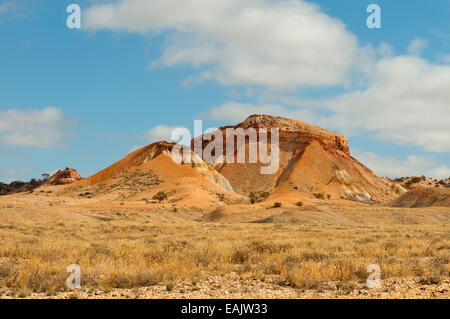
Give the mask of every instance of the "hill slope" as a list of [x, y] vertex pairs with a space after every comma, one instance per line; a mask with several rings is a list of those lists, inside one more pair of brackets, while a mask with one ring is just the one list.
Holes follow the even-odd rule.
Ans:
[[395, 207], [407, 207], [411, 208], [426, 207], [450, 207], [450, 189], [446, 188], [420, 187], [418, 187], [404, 194], [395, 200], [391, 205]]
[[203, 162], [198, 164], [178, 164], [172, 160], [171, 150], [175, 143], [159, 142], [144, 147], [135, 151], [124, 158], [94, 175], [70, 186], [63, 191], [65, 193], [90, 198], [94, 197], [106, 200], [149, 201], [159, 192], [164, 192], [168, 197], [169, 202], [185, 203], [186, 205], [197, 206], [213, 205], [215, 203], [236, 201], [241, 202], [245, 200], [241, 195], [235, 194], [227, 179]]
[[[387, 202], [392, 200], [402, 193], [404, 189], [388, 179], [378, 176], [351, 156], [347, 139], [343, 136], [321, 128], [298, 121], [275, 116], [259, 115], [252, 115], [243, 122], [235, 126], [222, 127], [219, 129], [225, 137], [228, 129], [255, 129], [257, 133], [264, 129], [279, 128], [279, 142], [280, 152], [279, 169], [274, 175], [260, 175], [260, 168], [265, 165], [259, 159], [257, 163], [222, 163], [218, 161], [211, 164], [215, 169], [229, 180], [234, 190], [243, 194], [253, 192], [270, 191], [276, 189], [289, 191], [296, 190], [300, 192], [316, 193], [322, 196], [337, 199], [341, 198], [363, 202]], [[203, 135], [203, 145], [204, 149], [213, 137], [214, 133]], [[245, 151], [248, 159], [250, 144], [246, 138]], [[271, 146], [269, 133], [268, 144], [268, 150]], [[191, 144], [195, 145], [196, 137]], [[223, 149], [227, 146], [225, 141]], [[235, 158], [238, 151], [236, 147]]]

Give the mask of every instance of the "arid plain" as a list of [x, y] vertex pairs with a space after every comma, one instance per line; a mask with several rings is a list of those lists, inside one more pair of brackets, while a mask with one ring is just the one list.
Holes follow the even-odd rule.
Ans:
[[[0, 197], [0, 298], [326, 298], [450, 298], [450, 216], [448, 188], [392, 181], [378, 176], [351, 157], [345, 137], [299, 122], [277, 117], [253, 116], [236, 127], [280, 127], [280, 170], [277, 175], [261, 176], [257, 172], [261, 164], [176, 164], [170, 157], [171, 144], [162, 142], [147, 146], [89, 178], [71, 181], [75, 173], [67, 171], [61, 186], [55, 177], [34, 190]], [[75, 263], [81, 267], [81, 289], [68, 289], [66, 267]], [[381, 287], [373, 289], [366, 287], [367, 267], [373, 264], [380, 266]]]

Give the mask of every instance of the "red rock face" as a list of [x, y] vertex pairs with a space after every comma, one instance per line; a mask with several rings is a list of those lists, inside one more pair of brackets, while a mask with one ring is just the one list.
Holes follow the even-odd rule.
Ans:
[[71, 168], [68, 168], [64, 170], [60, 170], [52, 176], [46, 181], [45, 181], [44, 185], [49, 185], [53, 186], [60, 185], [65, 185], [73, 183], [81, 180], [82, 178], [76, 170]]
[[[378, 176], [351, 156], [347, 139], [343, 136], [333, 132], [298, 121], [275, 116], [259, 115], [253, 115], [238, 125], [219, 128], [225, 137], [227, 128], [254, 128], [258, 134], [261, 129], [279, 129], [279, 170], [272, 174], [261, 174], [260, 168], [267, 165], [260, 162], [254, 163], [217, 163], [212, 165], [217, 171], [227, 178], [235, 191], [244, 194], [252, 192], [270, 191], [275, 189], [315, 193], [319, 193], [328, 198], [341, 198], [370, 203], [375, 201], [386, 202], [398, 196], [401, 191], [393, 182]], [[210, 141], [211, 134], [204, 135], [203, 150]], [[248, 158], [249, 148], [249, 143], [246, 139], [245, 148], [246, 158]], [[269, 133], [268, 142], [268, 149], [270, 149], [271, 138]], [[226, 141], [222, 149], [226, 149]], [[195, 144], [194, 139], [191, 144]]]

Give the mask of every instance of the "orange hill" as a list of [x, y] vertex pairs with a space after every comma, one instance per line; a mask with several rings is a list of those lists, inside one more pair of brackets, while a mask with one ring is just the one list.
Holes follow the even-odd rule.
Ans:
[[446, 188], [420, 187], [418, 187], [410, 191], [409, 191], [398, 198], [392, 203], [392, 206], [397, 207], [407, 207], [411, 208], [426, 207], [450, 207], [450, 189]]
[[[364, 202], [386, 202], [395, 198], [405, 190], [390, 180], [378, 176], [351, 156], [347, 140], [344, 136], [298, 121], [275, 116], [259, 115], [252, 115], [243, 122], [233, 127], [223, 127], [219, 129], [225, 137], [227, 128], [253, 128], [258, 132], [262, 129], [279, 128], [280, 166], [277, 173], [270, 175], [260, 175], [260, 168], [263, 164], [259, 162], [254, 164], [224, 163], [217, 163], [212, 165], [220, 173], [228, 179], [234, 190], [244, 194], [256, 192], [277, 190], [287, 192], [291, 191], [314, 193], [324, 197], [349, 199]], [[207, 142], [203, 142], [204, 147], [209, 143], [212, 133], [203, 136]], [[249, 144], [246, 140], [246, 152], [249, 152]], [[270, 138], [268, 138], [268, 149], [270, 149]], [[224, 141], [224, 151], [226, 146]]]
[[174, 143], [158, 142], [144, 147], [133, 152], [121, 160], [92, 176], [73, 185], [64, 191], [66, 193], [79, 194], [79, 196], [102, 198], [106, 200], [149, 201], [159, 192], [163, 192], [168, 195], [169, 202], [191, 206], [205, 206], [216, 203], [223, 203], [242, 202], [246, 200], [243, 196], [236, 194], [226, 179], [216, 171], [205, 163], [193, 164], [178, 164], [172, 160], [171, 153]]
[[[239, 125], [219, 128], [224, 133], [227, 128], [253, 128], [259, 133], [261, 129], [280, 128], [280, 146], [279, 169], [274, 174], [261, 175], [260, 167], [267, 165], [260, 162], [238, 164], [217, 162], [209, 164], [203, 161], [197, 164], [178, 164], [173, 161], [171, 153], [174, 143], [160, 142], [151, 144], [131, 153], [123, 159], [94, 175], [70, 186], [69, 191], [80, 196], [104, 197], [105, 200], [147, 200], [162, 190], [172, 195], [169, 202], [184, 201], [188, 204], [207, 206], [217, 202], [228, 203], [247, 202], [250, 192], [271, 192], [271, 199], [297, 198], [307, 194], [326, 199], [347, 199], [367, 203], [380, 202], [385, 203], [393, 200], [405, 191], [402, 187], [388, 179], [379, 177], [351, 156], [347, 140], [344, 136], [305, 123], [276, 116], [252, 115]], [[206, 149], [212, 133], [204, 136], [201, 146]], [[247, 139], [244, 146], [247, 159], [249, 151], [249, 143]], [[270, 135], [268, 149], [270, 150]], [[193, 138], [192, 145], [196, 144]]]

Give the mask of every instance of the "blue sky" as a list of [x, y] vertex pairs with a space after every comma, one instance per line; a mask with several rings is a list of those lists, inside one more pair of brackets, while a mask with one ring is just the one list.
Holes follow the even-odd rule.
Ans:
[[[450, 177], [450, 89], [450, 0], [418, 1], [351, 1], [292, 1], [289, 8], [282, 6], [283, 1], [260, 0], [252, 1], [228, 1], [224, 10], [223, 0], [205, 1], [204, 10], [185, 8], [191, 1], [166, 0], [164, 6], [140, 0], [94, 1], [7, 0], [0, 3], [0, 182], [31, 178], [69, 166], [77, 169], [82, 176], [88, 176], [119, 160], [135, 148], [166, 137], [171, 128], [178, 126], [192, 128], [194, 119], [202, 119], [206, 127], [237, 123], [250, 113], [271, 113], [288, 116], [345, 134], [349, 139], [353, 155], [378, 173], [391, 176], [416, 175]], [[78, 2], [82, 11], [82, 28], [78, 30], [66, 28], [66, 6]], [[372, 2], [381, 7], [382, 29], [369, 29], [366, 25], [367, 7]]]

